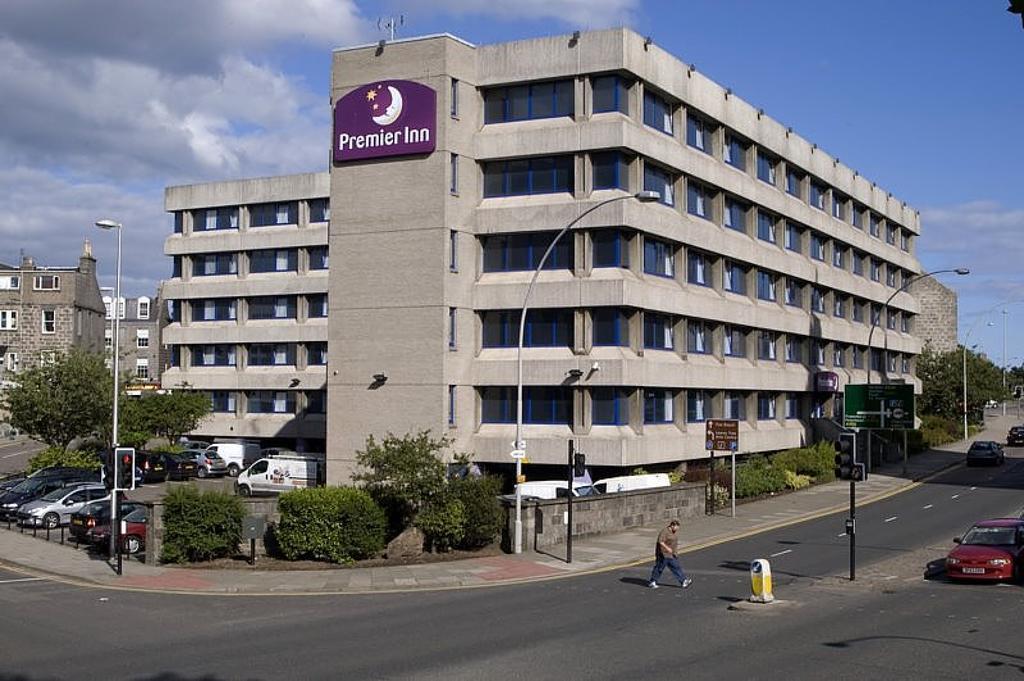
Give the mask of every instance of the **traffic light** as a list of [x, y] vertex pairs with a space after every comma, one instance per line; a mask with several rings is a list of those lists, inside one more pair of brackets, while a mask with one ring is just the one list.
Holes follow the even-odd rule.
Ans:
[[585, 454], [581, 452], [576, 452], [573, 457], [573, 475], [578, 478], [583, 477], [586, 473], [586, 459]]
[[117, 489], [122, 490], [135, 490], [135, 452], [134, 448], [117, 448], [114, 453], [117, 484]]
[[115, 478], [114, 467], [112, 461], [112, 454], [108, 454], [104, 460], [102, 465], [101, 474], [102, 481], [107, 491], [113, 490], [115, 485]]
[[835, 461], [835, 475], [837, 479], [859, 481], [866, 479], [866, 470], [864, 464], [856, 462], [855, 437], [854, 433], [840, 433], [838, 440], [833, 443], [836, 450]]

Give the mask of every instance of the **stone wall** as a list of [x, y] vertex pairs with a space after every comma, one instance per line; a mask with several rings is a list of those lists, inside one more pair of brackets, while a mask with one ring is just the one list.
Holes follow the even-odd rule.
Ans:
[[957, 348], [958, 320], [958, 299], [956, 293], [932, 277], [924, 277], [913, 282], [908, 291], [916, 298], [920, 306], [920, 312], [913, 320], [912, 334], [920, 338], [923, 345], [929, 345], [935, 352], [948, 352]]
[[[671, 487], [632, 491], [573, 499], [573, 537], [579, 537], [606, 534], [654, 524], [665, 524], [672, 518], [684, 518], [703, 515], [705, 511], [705, 484], [682, 483]], [[532, 500], [523, 502], [523, 550], [540, 550], [566, 542], [566, 499], [552, 500]], [[507, 506], [506, 550], [510, 546], [514, 531], [515, 512], [514, 501], [508, 501]]]
[[[162, 547], [165, 526], [163, 520], [164, 506], [163, 502], [155, 502], [147, 504], [148, 510], [148, 515], [146, 539], [145, 562], [152, 565], [158, 564]], [[280, 517], [278, 510], [278, 497], [251, 498], [242, 500], [246, 516], [261, 516], [265, 518], [267, 528], [278, 521]], [[266, 548], [262, 539], [258, 539], [256, 545], [257, 558], [267, 555]], [[241, 547], [242, 552], [248, 554], [249, 550], [248, 541], [243, 540]]]

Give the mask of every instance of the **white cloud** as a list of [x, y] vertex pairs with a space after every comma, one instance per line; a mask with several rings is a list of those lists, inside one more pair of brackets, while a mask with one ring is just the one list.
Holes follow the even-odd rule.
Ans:
[[639, 4], [637, 0], [517, 0], [513, 2], [494, 2], [490, 0], [436, 0], [430, 4], [432, 9], [457, 14], [491, 15], [504, 19], [521, 20], [554, 19], [566, 24], [575, 24], [582, 28], [604, 27], [629, 23], [629, 20]]

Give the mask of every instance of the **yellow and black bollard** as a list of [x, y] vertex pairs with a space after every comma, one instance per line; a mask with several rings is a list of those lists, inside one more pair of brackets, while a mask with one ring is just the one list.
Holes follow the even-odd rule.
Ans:
[[752, 592], [749, 601], [756, 603], [769, 603], [775, 600], [772, 591], [772, 580], [770, 564], [767, 560], [761, 559], [752, 561], [750, 570], [751, 578], [751, 586]]

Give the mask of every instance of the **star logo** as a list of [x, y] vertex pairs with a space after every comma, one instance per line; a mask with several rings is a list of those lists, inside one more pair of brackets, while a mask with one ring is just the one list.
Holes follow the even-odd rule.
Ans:
[[377, 90], [371, 89], [366, 93], [366, 97], [367, 101], [372, 101], [376, 99], [377, 95]]

